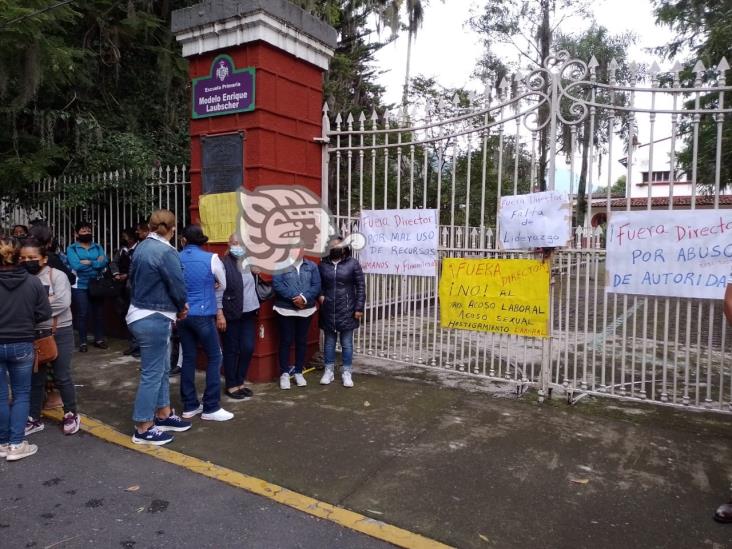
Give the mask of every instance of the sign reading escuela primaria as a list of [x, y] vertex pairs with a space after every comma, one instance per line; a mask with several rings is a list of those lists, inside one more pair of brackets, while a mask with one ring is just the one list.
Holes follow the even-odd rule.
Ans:
[[195, 119], [253, 111], [255, 107], [255, 67], [236, 69], [233, 59], [227, 55], [219, 55], [213, 60], [209, 76], [193, 79], [192, 84], [192, 118]]

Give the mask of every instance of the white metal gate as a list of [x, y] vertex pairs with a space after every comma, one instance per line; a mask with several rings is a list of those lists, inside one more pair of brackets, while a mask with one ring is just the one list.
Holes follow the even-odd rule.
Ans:
[[[190, 182], [186, 166], [156, 168], [143, 175], [122, 170], [89, 175], [66, 176], [47, 179], [34, 184], [29, 193], [33, 200], [32, 204], [9, 204], [0, 199], [0, 225], [11, 227], [16, 224], [28, 225], [35, 220], [43, 220], [52, 227], [62, 249], [74, 241], [74, 228], [76, 223], [83, 220], [93, 223], [95, 241], [101, 244], [110, 258], [120, 244], [121, 231], [147, 219], [152, 210], [160, 208], [170, 209], [175, 215], [181, 228], [189, 222]], [[68, 186], [73, 185], [77, 190], [87, 184], [91, 190], [81, 204], [71, 201]], [[144, 196], [139, 196], [140, 185], [131, 186], [131, 179], [144, 178]]]
[[[597, 59], [586, 63], [562, 52], [546, 60], [544, 66], [526, 75], [508, 77], [469, 106], [432, 104], [419, 119], [383, 113], [336, 115], [332, 120], [325, 107], [323, 119], [323, 191], [344, 235], [358, 228], [359, 212], [365, 209], [436, 208], [440, 213], [440, 257], [533, 257], [533, 252], [505, 252], [495, 245], [497, 203], [502, 196], [539, 190], [541, 129], [547, 130], [546, 188], [557, 189], [564, 161], [569, 195], [574, 197], [574, 245], [554, 252], [551, 297], [551, 337], [545, 340], [516, 336], [440, 329], [436, 278], [367, 274], [367, 306], [365, 322], [356, 339], [357, 351], [400, 362], [447, 369], [536, 388], [542, 393], [550, 388], [564, 389], [572, 401], [588, 393], [727, 412], [732, 411], [732, 370], [728, 356], [730, 334], [723, 319], [721, 301], [605, 295], [603, 223], [613, 209], [732, 207], [723, 166], [723, 132], [728, 126], [732, 109], [725, 107], [725, 97], [732, 89], [725, 83], [726, 60], [710, 71], [698, 63], [692, 70], [694, 81], [682, 86], [684, 74], [678, 64], [664, 74], [657, 65], [620, 67], [611, 60], [600, 79]], [[626, 175], [626, 196], [612, 196], [612, 187], [619, 175]], [[583, 146], [598, 130], [608, 137], [605, 147]], [[583, 223], [577, 225], [577, 205], [584, 198], [587, 205]], [[577, 193], [584, 159], [586, 189]]]

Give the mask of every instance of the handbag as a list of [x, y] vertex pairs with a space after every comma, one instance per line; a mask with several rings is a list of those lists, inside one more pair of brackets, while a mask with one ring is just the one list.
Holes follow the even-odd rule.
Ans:
[[33, 371], [37, 372], [39, 366], [53, 361], [58, 357], [58, 350], [55, 338], [58, 317], [54, 317], [49, 335], [47, 330], [40, 333], [41, 337], [37, 337], [34, 341], [34, 347], [35, 355]]
[[255, 276], [255, 290], [257, 294], [258, 299], [260, 303], [266, 301], [270, 299], [274, 296], [274, 291], [272, 287], [271, 283], [264, 280], [257, 273]]
[[89, 281], [88, 291], [91, 298], [100, 299], [116, 297], [120, 295], [122, 289], [122, 285], [120, 282], [113, 279], [110, 271], [107, 269], [97, 278]]

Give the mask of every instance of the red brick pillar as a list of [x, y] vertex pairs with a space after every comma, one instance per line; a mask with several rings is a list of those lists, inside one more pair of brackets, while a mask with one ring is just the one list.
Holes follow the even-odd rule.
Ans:
[[[242, 171], [239, 184], [250, 190], [260, 185], [295, 184], [304, 186], [321, 195], [321, 149], [314, 139], [322, 135], [323, 76], [335, 47], [337, 35], [334, 29], [287, 1], [238, 0], [223, 2], [206, 2], [173, 12], [172, 28], [188, 61], [192, 87], [190, 135], [191, 219], [199, 221], [199, 205], [202, 192], [203, 142], [211, 137], [240, 134], [243, 140]], [[276, 331], [271, 302], [264, 304], [260, 311], [255, 356], [249, 371], [251, 381], [270, 381], [278, 376]], [[207, 90], [215, 90], [218, 83], [223, 83], [233, 92], [240, 92], [229, 75], [244, 73], [252, 75], [253, 85], [245, 94], [214, 91], [201, 102], [202, 88], [195, 92], [197, 79], [211, 79]], [[317, 349], [318, 333], [315, 320], [310, 338], [312, 350]], [[222, 253], [226, 248], [219, 238], [210, 248]], [[245, 89], [250, 80], [243, 81]]]

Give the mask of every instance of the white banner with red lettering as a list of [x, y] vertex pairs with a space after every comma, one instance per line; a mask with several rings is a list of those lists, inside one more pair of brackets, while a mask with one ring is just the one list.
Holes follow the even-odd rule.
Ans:
[[606, 291], [613, 293], [660, 296], [723, 299], [726, 283], [732, 283], [732, 210], [664, 210], [611, 212], [606, 234]]
[[384, 210], [364, 210], [361, 214], [359, 232], [365, 237], [366, 243], [359, 256], [359, 260], [365, 273], [421, 276], [437, 276], [437, 250], [438, 246], [437, 209], [386, 209]]

